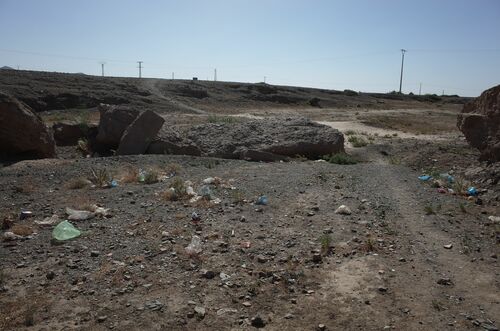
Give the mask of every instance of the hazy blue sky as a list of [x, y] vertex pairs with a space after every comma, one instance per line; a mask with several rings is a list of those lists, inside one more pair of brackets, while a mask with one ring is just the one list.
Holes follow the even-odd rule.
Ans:
[[418, 92], [420, 82], [424, 93], [477, 95], [483, 90], [500, 83], [500, 0], [351, 0], [347, 1], [295, 0], [180, 0], [176, 1], [88, 0], [0, 0], [0, 64], [27, 69], [100, 74], [99, 61], [104, 60], [106, 74], [117, 76], [137, 76], [137, 60], [144, 61], [143, 76], [170, 78], [173, 71], [176, 78], [188, 78], [213, 79], [213, 69], [217, 68], [219, 80], [252, 82], [263, 81], [265, 75], [268, 83], [385, 92], [398, 89], [401, 55], [400, 48], [407, 48], [403, 92]]

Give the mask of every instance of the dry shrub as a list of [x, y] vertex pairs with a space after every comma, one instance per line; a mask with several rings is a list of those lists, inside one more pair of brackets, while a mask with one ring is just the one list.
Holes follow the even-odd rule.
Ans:
[[94, 211], [94, 208], [91, 206], [95, 205], [95, 203], [85, 196], [77, 196], [79, 197], [75, 197], [71, 198], [70, 208], [71, 207], [77, 210], [81, 210]]
[[121, 182], [124, 183], [133, 183], [138, 181], [138, 170], [134, 167], [130, 165], [128, 165], [124, 167], [119, 171], [119, 177]]
[[107, 186], [110, 182], [112, 178], [112, 177], [109, 171], [105, 168], [100, 168], [102, 169], [91, 169], [91, 181], [98, 187], [103, 187]]
[[86, 187], [90, 185], [90, 182], [85, 178], [81, 177], [70, 180], [65, 186], [69, 189], [81, 189]]
[[182, 169], [181, 165], [180, 165], [176, 163], [169, 163], [171, 164], [167, 164], [165, 168], [165, 171], [168, 176], [174, 176], [180, 174]]
[[14, 224], [10, 229], [14, 234], [22, 236], [28, 236], [32, 234], [33, 234], [33, 229], [30, 227], [26, 225], [18, 224]]
[[169, 189], [161, 193], [161, 197], [165, 200], [170, 201], [176, 201], [185, 199], [189, 198], [186, 192], [186, 187], [184, 181], [180, 178], [175, 178], [171, 183]]
[[33, 183], [31, 179], [28, 179], [14, 186], [14, 191], [17, 193], [30, 194], [35, 192], [36, 191], [36, 187]]

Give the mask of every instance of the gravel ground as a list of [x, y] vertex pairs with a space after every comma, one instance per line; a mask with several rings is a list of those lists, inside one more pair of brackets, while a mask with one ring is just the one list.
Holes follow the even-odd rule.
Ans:
[[[150, 155], [85, 159], [25, 161], [0, 169], [0, 210], [4, 218], [13, 213], [15, 222], [37, 233], [22, 239], [2, 242], [0, 252], [1, 277], [0, 282], [0, 329], [59, 330], [250, 330], [260, 326], [270, 330], [382, 330], [439, 330], [494, 329], [499, 326], [500, 308], [498, 254], [499, 224], [487, 218], [499, 212], [497, 206], [489, 204], [479, 205], [462, 197], [437, 193], [435, 189], [417, 179], [420, 174], [403, 165], [395, 165], [379, 159], [353, 165], [338, 165], [315, 161], [280, 163], [261, 163], [203, 158]], [[119, 182], [117, 187], [105, 189], [88, 187], [72, 190], [67, 184], [77, 178], [90, 176], [91, 169], [106, 169], [118, 178], [124, 166], [135, 170], [153, 167], [167, 173], [176, 170], [175, 176], [153, 184]], [[64, 219], [66, 206], [81, 209], [94, 204], [110, 209], [110, 216], [71, 222], [83, 232], [80, 237], [62, 243], [51, 240], [52, 226], [41, 226], [34, 223], [55, 214]], [[216, 176], [223, 181], [211, 189], [220, 202], [167, 201], [163, 194], [177, 178], [191, 181], [195, 190], [200, 188], [204, 179]], [[201, 252], [188, 254], [186, 250], [194, 235], [202, 238]], [[351, 209], [351, 215], [334, 213], [341, 204]], [[21, 210], [33, 211], [33, 217], [18, 221]], [[260, 195], [268, 196], [268, 205], [254, 204]], [[193, 220], [193, 212], [201, 219]]]

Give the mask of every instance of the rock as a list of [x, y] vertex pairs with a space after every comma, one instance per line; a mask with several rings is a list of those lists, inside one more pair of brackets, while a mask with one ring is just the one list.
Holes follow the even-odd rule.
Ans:
[[151, 142], [147, 150], [147, 154], [165, 154], [184, 155], [201, 156], [202, 153], [198, 147], [184, 135], [180, 133], [174, 128], [170, 126], [164, 125], [157, 134], [158, 138]]
[[322, 262], [322, 258], [321, 254], [317, 253], [315, 253], [314, 255], [313, 253], [312, 260], [315, 263], [320, 263]]
[[106, 322], [107, 316], [98, 316], [97, 318], [97, 322], [100, 323], [104, 322], [105, 320]]
[[196, 306], [195, 308], [194, 306], [194, 310], [198, 317], [202, 319], [203, 318], [204, 318], [206, 313], [206, 309], [205, 308], [200, 306]]
[[261, 328], [265, 327], [266, 324], [263, 319], [260, 316], [256, 316], [251, 319], [251, 325], [256, 328]]
[[269, 261], [270, 260], [266, 257], [262, 255], [258, 255], [256, 258], [259, 263], [265, 263]]
[[500, 216], [492, 216], [494, 215], [488, 217], [489, 222], [490, 221], [494, 224], [500, 224]]
[[443, 247], [446, 249], [450, 249], [454, 246], [451, 244], [445, 244]]
[[96, 139], [97, 143], [103, 145], [107, 148], [116, 149], [120, 142], [123, 134], [129, 125], [136, 119], [139, 114], [138, 110], [133, 109], [123, 106], [117, 106], [104, 104], [100, 104], [98, 108], [100, 112], [100, 120], [98, 128], [98, 133]]
[[57, 122], [52, 125], [52, 128], [55, 142], [57, 146], [70, 146], [77, 145], [79, 139], [86, 138], [90, 136], [95, 136], [97, 133], [97, 126], [84, 123], [64, 122]]
[[142, 154], [146, 152], [151, 142], [155, 139], [158, 132], [161, 128], [165, 120], [160, 116], [152, 111], [146, 110], [138, 115], [138, 116], [127, 128], [124, 132], [121, 138], [117, 152], [117, 155], [129, 155]]
[[471, 146], [477, 148], [481, 152], [479, 160], [495, 162], [500, 160], [500, 84], [485, 91], [476, 99], [464, 105], [462, 112], [458, 117], [457, 124], [458, 128], [462, 131]]
[[441, 285], [448, 286], [452, 285], [453, 283], [450, 278], [440, 278], [437, 282], [437, 284]]
[[201, 272], [201, 276], [204, 278], [209, 279], [213, 279], [216, 275], [216, 273], [215, 272], [210, 270], [202, 269]]
[[335, 211], [336, 214], [349, 215], [353, 214], [352, 213], [349, 207], [348, 207], [344, 205], [340, 205]]
[[51, 280], [55, 278], [55, 272], [53, 271], [48, 271], [46, 274], [46, 278], [49, 280]]
[[209, 123], [197, 125], [187, 130], [177, 130], [173, 128], [164, 126], [159, 133], [159, 138], [151, 143], [147, 153], [198, 155], [234, 159], [242, 159], [252, 161], [264, 161], [268, 162], [285, 160], [300, 155], [312, 159], [320, 158], [325, 155], [344, 151], [344, 137], [339, 131], [328, 126], [317, 123], [305, 118], [276, 118], [256, 119], [227, 123]]
[[99, 251], [94, 251], [96, 250], [90, 252], [90, 254], [91, 257], [97, 257], [101, 254], [100, 253]]
[[322, 331], [326, 330], [326, 326], [323, 324], [319, 324], [317, 328], [318, 331]]
[[5, 154], [23, 158], [52, 158], [56, 156], [55, 145], [53, 137], [51, 133], [47, 128], [41, 118], [28, 107], [9, 95], [0, 92], [0, 152]]

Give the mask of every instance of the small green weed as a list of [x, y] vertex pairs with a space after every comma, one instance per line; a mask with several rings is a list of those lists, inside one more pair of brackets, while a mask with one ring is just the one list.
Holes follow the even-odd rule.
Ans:
[[368, 143], [363, 137], [357, 136], [350, 136], [349, 135], [348, 140], [353, 146], [354, 147], [364, 147], [368, 145]]
[[356, 159], [349, 155], [344, 153], [336, 153], [338, 154], [327, 155], [322, 158], [329, 163], [345, 165], [349, 165], [359, 163]]

